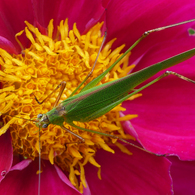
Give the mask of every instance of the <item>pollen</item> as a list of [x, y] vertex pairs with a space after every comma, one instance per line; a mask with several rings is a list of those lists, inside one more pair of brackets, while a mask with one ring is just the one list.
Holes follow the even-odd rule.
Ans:
[[[60, 22], [59, 26], [55, 30], [52, 19], [44, 33], [29, 23], [25, 22], [26, 26], [24, 30], [16, 34], [15, 39], [22, 48], [21, 54], [11, 54], [0, 48], [0, 62], [1, 68], [0, 73], [0, 77], [3, 87], [0, 91], [0, 114], [5, 125], [0, 129], [0, 135], [4, 134], [6, 131], [10, 131], [14, 155], [21, 155], [25, 158], [29, 158], [33, 160], [39, 156], [39, 135], [40, 133], [41, 153], [41, 158], [49, 160], [51, 164], [56, 164], [64, 171], [68, 172], [71, 183], [82, 192], [83, 188], [82, 186], [86, 187], [84, 166], [88, 163], [99, 168], [98, 174], [100, 179], [100, 171], [101, 165], [96, 160], [96, 154], [97, 150], [102, 149], [108, 152], [114, 153], [114, 151], [110, 146], [115, 145], [121, 149], [124, 153], [131, 154], [123, 145], [118, 143], [116, 139], [88, 132], [82, 131], [69, 125], [64, 122], [65, 127], [84, 139], [84, 143], [77, 137], [61, 128], [60, 126], [51, 124], [46, 128], [38, 128], [35, 123], [38, 114], [42, 113], [46, 113], [52, 109], [59, 94], [59, 90], [53, 91], [62, 81], [66, 81], [66, 87], [59, 102], [62, 102], [69, 97], [72, 93], [91, 71], [99, 51], [103, 38], [101, 30], [103, 23], [98, 23], [94, 26], [85, 34], [80, 33], [75, 24], [73, 25], [73, 29], [69, 31], [68, 20]], [[96, 131], [102, 132], [120, 137], [124, 139], [132, 138], [123, 131], [120, 121], [129, 120], [137, 116], [135, 115], [129, 115], [124, 117], [120, 117], [120, 112], [125, 110], [120, 104], [117, 107], [101, 117], [87, 123], [77, 123], [78, 126]], [[109, 67], [122, 55], [121, 51], [124, 47], [124, 44], [112, 51], [111, 49], [114, 39], [105, 44], [98, 57], [97, 63], [91, 76], [84, 85], [94, 79]], [[130, 53], [117, 64], [112, 71], [105, 76], [100, 84], [114, 80], [127, 75], [134, 66], [127, 66]], [[19, 40], [23, 33], [30, 42], [30, 48], [23, 48]], [[40, 102], [43, 101], [42, 105], [36, 101], [35, 96]], [[81, 90], [80, 88], [77, 93]]]

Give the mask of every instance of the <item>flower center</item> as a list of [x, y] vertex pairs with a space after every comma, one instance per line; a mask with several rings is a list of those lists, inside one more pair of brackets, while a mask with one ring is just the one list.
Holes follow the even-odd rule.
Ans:
[[[101, 148], [109, 152], [115, 153], [109, 146], [109, 144], [115, 144], [125, 152], [130, 154], [130, 152], [126, 151], [123, 145], [118, 143], [112, 138], [79, 130], [65, 123], [64, 126], [86, 140], [82, 144], [79, 138], [65, 131], [59, 126], [50, 124], [47, 128], [39, 129], [34, 122], [27, 119], [33, 120], [41, 113], [46, 113], [52, 109], [58, 95], [59, 91], [54, 93], [40, 105], [35, 99], [34, 94], [40, 101], [45, 99], [62, 81], [66, 81], [66, 87], [61, 97], [60, 102], [68, 98], [75, 89], [81, 83], [91, 70], [103, 39], [100, 29], [103, 23], [98, 23], [85, 34], [81, 35], [76, 27], [76, 24], [73, 25], [73, 30], [69, 30], [68, 21], [61, 21], [56, 33], [54, 33], [53, 20], [51, 20], [47, 29], [47, 33], [43, 34], [36, 28], [27, 22], [25, 22], [27, 26], [25, 30], [26, 37], [31, 41], [31, 47], [23, 49], [19, 55], [9, 54], [4, 50], [0, 48], [0, 62], [2, 69], [0, 72], [0, 79], [3, 85], [3, 89], [0, 89], [0, 99], [1, 113], [3, 116], [4, 125], [0, 131], [0, 135], [6, 132], [8, 128], [11, 134], [14, 153], [22, 155], [26, 158], [34, 159], [39, 156], [39, 134], [40, 132], [41, 152], [41, 158], [48, 159], [52, 164], [56, 164], [63, 170], [69, 172], [69, 178], [72, 184], [82, 192], [82, 185], [86, 187], [84, 169], [84, 165], [88, 162], [99, 168], [102, 167], [95, 160], [96, 151]], [[120, 123], [123, 120], [128, 120], [137, 116], [129, 115], [121, 118], [119, 112], [125, 110], [120, 104], [112, 110], [98, 119], [85, 123], [77, 123], [77, 125], [88, 129], [100, 131], [127, 139], [134, 138], [125, 134]], [[110, 40], [104, 47], [99, 56], [93, 73], [86, 83], [90, 82], [109, 67], [121, 55], [120, 51], [124, 48], [124, 44], [113, 51], [110, 50], [114, 40]], [[128, 66], [128, 54], [121, 62], [117, 64], [113, 70], [100, 82], [103, 83], [125, 76], [133, 66]], [[22, 31], [16, 35], [16, 39], [21, 46], [18, 37], [24, 32]], [[80, 184], [78, 181], [78, 175], [80, 175]]]

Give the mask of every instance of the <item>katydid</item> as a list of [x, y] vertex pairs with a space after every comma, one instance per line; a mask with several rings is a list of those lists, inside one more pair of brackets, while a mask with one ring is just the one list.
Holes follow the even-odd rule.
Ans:
[[[90, 73], [89, 74], [70, 96], [69, 98], [59, 103], [60, 98], [66, 85], [66, 81], [62, 81], [60, 85], [53, 91], [55, 91], [60, 88], [60, 91], [55, 103], [53, 109], [46, 113], [37, 115], [36, 124], [39, 128], [46, 128], [50, 124], [59, 125], [61, 128], [77, 137], [83, 142], [86, 140], [63, 126], [64, 121], [65, 122], [72, 126], [81, 130], [99, 134], [103, 136], [107, 136], [116, 139], [118, 139], [126, 143], [145, 151], [144, 149], [133, 144], [119, 137], [102, 132], [84, 128], [75, 125], [74, 121], [83, 122], [87, 122], [95, 119], [105, 114], [116, 106], [124, 101], [133, 95], [137, 93], [166, 76], [171, 74], [190, 82], [195, 83], [194, 81], [176, 73], [172, 72], [165, 72], [164, 74], [140, 88], [135, 90], [136, 87], [160, 71], [179, 63], [195, 55], [195, 48], [150, 66], [144, 69], [119, 79], [97, 86], [96, 86], [117, 63], [143, 39], [151, 33], [154, 32], [163, 30], [172, 27], [194, 21], [192, 20], [151, 30], [144, 33], [123, 55], [111, 66], [104, 72], [92, 81], [85, 86], [77, 95], [74, 95], [81, 86], [89, 78], [93, 71], [95, 66], [95, 63]], [[41, 154], [40, 133], [39, 136], [39, 171], [41, 168]], [[50, 96], [53, 92], [41, 102], [35, 97], [36, 101], [41, 104]], [[40, 173], [39, 175], [39, 195], [40, 193]], [[101, 46], [102, 48], [105, 38]], [[152, 152], [146, 151], [148, 152], [153, 154]], [[101, 47], [99, 51], [101, 51]]]
[[[167, 72], [162, 75], [156, 79], [145, 85], [139, 89], [135, 90], [133, 89], [160, 71], [186, 60], [191, 57], [195, 55], [195, 48], [187, 51], [155, 64], [136, 72], [119, 79], [102, 84], [103, 85], [96, 86], [109, 71], [130, 51], [143, 39], [151, 33], [154, 32], [163, 30], [172, 27], [195, 21], [195, 19], [175, 24], [159, 28], [147, 31], [121, 56], [118, 60], [105, 71], [100, 75], [93, 80], [84, 87], [79, 94], [73, 96], [73, 95], [89, 77], [92, 73], [95, 66], [95, 63], [91, 71], [89, 74], [74, 92], [70, 96], [70, 97], [59, 104], [58, 103], [67, 83], [63, 80], [60, 85], [53, 91], [56, 91], [60, 86], [60, 91], [55, 103], [53, 109], [48, 112], [44, 114], [40, 114], [37, 116], [36, 125], [40, 127], [46, 128], [50, 124], [58, 125], [65, 130], [71, 133], [76, 136], [84, 142], [85, 140], [81, 137], [72, 132], [63, 126], [63, 122], [65, 122], [76, 128], [93, 133], [96, 133], [105, 136], [107, 136], [118, 139], [124, 142], [132, 145], [132, 144], [123, 139], [116, 136], [97, 131], [92, 130], [83, 128], [78, 126], [74, 124], [74, 121], [87, 122], [95, 119], [103, 115], [133, 95], [137, 93], [166, 76], [171, 74], [183, 79], [187, 81], [195, 83], [194, 81], [176, 73], [172, 72]], [[36, 97], [35, 98], [38, 103], [42, 104], [53, 92], [41, 102], [38, 101]], [[103, 44], [105, 40], [104, 37]], [[101, 50], [103, 43], [100, 49]], [[131, 91], [135, 91], [131, 93]]]

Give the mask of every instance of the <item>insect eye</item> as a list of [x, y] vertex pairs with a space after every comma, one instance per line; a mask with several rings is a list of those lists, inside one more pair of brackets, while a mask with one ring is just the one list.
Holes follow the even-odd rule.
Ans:
[[42, 125], [42, 128], [47, 128], [48, 127], [48, 123], [47, 125], [46, 123]]
[[39, 119], [41, 119], [43, 115], [44, 114], [38, 114], [37, 117]]

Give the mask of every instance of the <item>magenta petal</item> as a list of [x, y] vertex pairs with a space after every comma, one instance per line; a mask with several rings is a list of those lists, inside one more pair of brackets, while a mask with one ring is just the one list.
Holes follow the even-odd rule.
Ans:
[[87, 23], [94, 24], [99, 20], [103, 13], [104, 13], [105, 9], [103, 6], [101, 1], [91, 0], [82, 0], [78, 1], [74, 0], [73, 1], [65, 0], [54, 1], [52, 0], [47, 1], [41, 0], [35, 0], [33, 1], [34, 5], [35, 13], [37, 21], [43, 26], [46, 27], [51, 19], [52, 19], [53, 17], [55, 26], [58, 25], [61, 20], [65, 20], [67, 17], [69, 20], [69, 24], [71, 29], [73, 24], [73, 23], [77, 22], [77, 26], [81, 33], [82, 32], [86, 29], [89, 24]]
[[123, 194], [132, 195], [137, 194], [141, 195], [150, 194], [156, 194], [161, 195], [168, 194], [172, 194], [171, 179], [169, 174], [170, 164], [166, 158], [160, 157], [155, 156], [134, 148], [130, 147], [127, 148], [134, 153], [130, 156], [121, 152], [119, 149], [115, 148], [116, 153], [112, 154], [102, 150], [98, 151], [95, 158], [97, 162], [101, 165], [101, 172], [102, 180], [99, 180], [97, 176], [97, 168], [91, 165], [87, 164], [85, 168], [86, 172], [86, 179], [90, 189], [92, 195], [105, 195], [109, 194], [116, 195]]
[[28, 159], [24, 160], [18, 163], [12, 167], [10, 171], [16, 170], [20, 170], [20, 171], [24, 169], [28, 166], [29, 166], [29, 164], [33, 161], [31, 159]]
[[45, 194], [49, 195], [58, 194], [75, 195], [81, 195], [78, 191], [78, 190], [74, 188], [74, 187], [68, 180], [65, 175], [63, 175], [62, 171], [61, 171], [57, 168], [49, 163], [49, 161], [44, 161], [45, 167], [43, 170], [43, 172], [41, 175], [41, 194]]
[[[195, 130], [194, 126], [195, 116], [195, 106], [194, 101], [195, 97], [194, 88], [194, 84], [184, 81], [173, 76], [170, 76], [165, 78], [153, 85], [142, 91], [143, 96], [132, 101], [127, 101], [122, 104], [128, 110], [123, 114], [138, 114], [138, 117], [130, 121], [138, 136], [138, 138], [142, 144], [146, 149], [156, 153], [166, 154], [177, 155], [182, 159], [195, 159]], [[186, 62], [176, 66], [169, 69], [184, 75], [190, 78], [195, 80], [194, 71], [194, 57]]]
[[[107, 41], [111, 40], [112, 38], [117, 37], [114, 47], [118, 46], [125, 43], [126, 45], [126, 49], [134, 43], [145, 31], [159, 27], [176, 23], [195, 18], [194, 15], [195, 4], [193, 0], [182, 1], [168, 0], [152, 1], [148, 1], [140, 0], [142, 1], [130, 0], [132, 1], [124, 0], [112, 0], [110, 3], [106, 12], [107, 14], [107, 18], [106, 20], [108, 32], [108, 37]], [[150, 35], [137, 46], [133, 49], [132, 54], [130, 58], [130, 62], [134, 62], [146, 52], [151, 48], [157, 45], [159, 46], [153, 51], [153, 56], [150, 58], [151, 62], [157, 62], [161, 59], [161, 60], [174, 55], [175, 54], [190, 48], [194, 47], [195, 43], [195, 39], [193, 37], [189, 37], [187, 30], [190, 27], [194, 27], [195, 25], [194, 23], [188, 23], [190, 24], [183, 25], [169, 29], [159, 32], [154, 33]], [[161, 45], [163, 45], [166, 49], [163, 53], [160, 57], [160, 59], [157, 59], [155, 52], [157, 52], [163, 48]], [[168, 49], [166, 48], [172, 47], [172, 49]], [[183, 46], [185, 42], [185, 48]]]
[[173, 184], [174, 194], [177, 195], [182, 195], [186, 194], [187, 195], [191, 195], [195, 194], [195, 189], [194, 185], [195, 179], [195, 161], [181, 161], [176, 157], [171, 157], [168, 159], [172, 162], [171, 171], [171, 175], [173, 180]]
[[77, 191], [79, 195], [81, 193], [72, 185], [70, 181], [62, 171], [62, 170], [55, 165], [54, 165], [58, 175], [61, 180], [67, 185], [71, 188], [75, 190], [75, 192], [73, 191], [76, 195], [77, 194], [76, 191]]
[[5, 50], [9, 53], [15, 53], [16, 54], [17, 53], [17, 49], [15, 47], [12, 42], [5, 38], [1, 36], [0, 37], [0, 47]]
[[[0, 187], [0, 194], [6, 194], [13, 195], [18, 194], [22, 195], [25, 194], [32, 195], [37, 194], [38, 190], [38, 174], [37, 176], [36, 172], [38, 169], [38, 162], [34, 161], [28, 165], [26, 168], [22, 167], [25, 169], [20, 170], [21, 166], [19, 167], [18, 165], [18, 170], [14, 170], [9, 172], [4, 180], [1, 182]], [[60, 178], [56, 171], [56, 170], [53, 165], [52, 165], [47, 161], [42, 161], [43, 171], [41, 175], [41, 194], [53, 195], [54, 194], [60, 194], [73, 195], [80, 194], [76, 189], [75, 191], [74, 187], [70, 187], [63, 182]], [[23, 165], [25, 166], [27, 165], [24, 160]]]
[[[5, 178], [0, 184], [0, 194], [6, 194], [10, 195], [19, 194], [23, 195], [24, 194], [28, 194], [30, 195], [37, 194], [38, 182], [37, 183], [38, 176], [36, 175], [36, 171], [34, 166], [34, 162], [30, 163], [31, 164], [27, 167], [26, 167], [25, 163], [29, 164], [28, 161], [24, 161], [21, 165], [20, 163], [19, 166], [15, 165], [17, 166], [16, 169], [18, 168], [18, 170], [14, 170], [9, 172]], [[22, 164], [24, 165], [23, 167]]]
[[1, 147], [0, 154], [0, 182], [4, 179], [6, 175], [9, 171], [11, 167], [13, 160], [13, 150], [11, 142], [11, 137], [9, 133], [10, 132], [6, 132], [6, 133], [0, 136], [0, 149]]
[[[4, 1], [0, 1], [0, 27], [1, 25], [0, 32], [0, 36], [1, 36], [12, 42], [17, 49], [17, 51], [20, 51], [21, 48], [18, 45], [15, 39], [15, 34], [24, 29], [25, 25], [24, 21], [26, 20], [31, 23], [33, 24], [34, 18], [31, 0], [18, 0], [17, 2], [13, 0], [2, 0]], [[21, 41], [25, 46], [27, 39], [22, 39]], [[4, 47], [3, 47], [3, 48], [7, 49]], [[10, 50], [7, 51], [10, 52]], [[0, 43], [1, 45], [1, 41]]]

